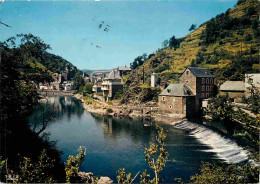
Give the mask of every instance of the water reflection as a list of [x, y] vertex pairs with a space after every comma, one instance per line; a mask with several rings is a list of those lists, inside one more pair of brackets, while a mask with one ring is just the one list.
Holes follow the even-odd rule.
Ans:
[[[84, 111], [84, 109], [81, 102], [75, 98], [74, 97], [66, 96], [52, 96], [54, 97], [49, 97], [46, 99], [48, 100], [44, 99], [41, 100], [39, 105], [35, 106], [35, 109], [33, 113], [29, 116], [28, 120], [30, 123], [31, 127], [32, 127], [36, 126], [39, 130], [40, 127], [38, 127], [42, 124], [43, 116], [45, 121], [49, 119], [50, 119], [50, 122], [54, 123], [58, 120], [66, 118], [69, 120], [71, 119], [72, 115], [76, 116], [80, 118], [82, 115]], [[48, 117], [52, 116], [51, 117], [51, 118]]]
[[[59, 149], [65, 153], [62, 156], [62, 161], [66, 160], [68, 155], [75, 154], [79, 146], [85, 146], [87, 149], [86, 158], [81, 166], [80, 170], [87, 172], [92, 172], [99, 176], [109, 176], [112, 180], [116, 181], [116, 173], [119, 168], [126, 168], [127, 172], [131, 172], [134, 176], [139, 171], [149, 170], [149, 173], [152, 173], [144, 159], [144, 151], [149, 145], [149, 143], [155, 141], [156, 130], [155, 123], [146, 119], [118, 118], [120, 117], [103, 116], [90, 113], [84, 110], [80, 102], [72, 97], [55, 97], [50, 100], [58, 110], [55, 113], [56, 120], [52, 121], [45, 131], [52, 133], [50, 139], [57, 142]], [[167, 162], [165, 170], [161, 173], [166, 182], [173, 182], [175, 177], [180, 177], [188, 182], [189, 176], [199, 172], [201, 161], [211, 161], [217, 159], [215, 153], [204, 151], [209, 149], [209, 147], [200, 143], [197, 139], [191, 136], [186, 131], [180, 130], [168, 125], [160, 124], [167, 131], [166, 148], [169, 153], [169, 162]], [[41, 120], [41, 110], [36, 108], [35, 112], [30, 118], [31, 122], [36, 122]], [[51, 108], [51, 104], [47, 107]], [[144, 126], [146, 124], [151, 126]]]

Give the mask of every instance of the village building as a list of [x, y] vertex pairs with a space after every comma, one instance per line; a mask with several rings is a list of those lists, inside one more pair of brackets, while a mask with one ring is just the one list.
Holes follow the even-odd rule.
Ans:
[[254, 87], [259, 90], [260, 90], [260, 73], [253, 73], [251, 74], [245, 74], [245, 84], [246, 92], [249, 92], [249, 89], [253, 87]]
[[183, 84], [178, 84], [170, 84], [159, 96], [159, 109], [165, 112], [177, 114], [182, 114], [185, 116], [193, 111], [191, 108], [192, 108], [192, 106], [186, 103], [192, 102], [194, 98], [194, 94], [192, 92], [188, 87]]
[[130, 73], [131, 72], [131, 68], [126, 66], [119, 66], [118, 69], [119, 74], [122, 78], [123, 75], [126, 75]]
[[118, 71], [113, 70], [109, 73], [108, 77], [104, 78], [102, 83], [101, 85], [101, 89], [103, 93], [103, 97], [105, 101], [109, 101], [110, 100], [115, 96], [116, 92], [117, 92], [123, 89], [123, 83], [121, 81], [122, 77], [120, 76]]
[[246, 91], [245, 84], [243, 81], [225, 81], [224, 83], [220, 85], [219, 94], [224, 95], [224, 94], [228, 94], [232, 101], [235, 102], [241, 102], [245, 92]]
[[181, 83], [177, 84], [170, 84], [159, 96], [159, 109], [168, 112], [178, 114], [182, 114], [188, 117], [200, 114], [202, 106], [202, 102], [209, 98], [214, 96], [214, 75], [212, 75], [209, 69], [200, 68], [192, 67], [187, 67], [184, 71], [179, 79]]

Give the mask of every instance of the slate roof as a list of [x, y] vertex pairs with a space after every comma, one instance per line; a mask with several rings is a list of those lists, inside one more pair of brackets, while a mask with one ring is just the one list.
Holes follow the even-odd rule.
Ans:
[[194, 96], [189, 88], [183, 84], [179, 84], [180, 83], [176, 84], [170, 84], [165, 90], [164, 89], [160, 95], [161, 96]]
[[105, 79], [121, 79], [121, 77], [117, 71], [113, 70], [107, 75], [109, 76]]
[[195, 77], [214, 77], [214, 75], [212, 75], [210, 70], [208, 69], [202, 68], [192, 67], [188, 67], [188, 69], [192, 72]]
[[245, 91], [245, 83], [242, 81], [227, 81], [223, 83], [220, 87], [220, 91]]
[[120, 66], [119, 65], [118, 70], [128, 71], [132, 69], [131, 68], [127, 66]]

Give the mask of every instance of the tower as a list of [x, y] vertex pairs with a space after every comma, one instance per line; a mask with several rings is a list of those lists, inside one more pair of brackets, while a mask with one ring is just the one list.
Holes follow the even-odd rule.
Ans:
[[157, 87], [157, 81], [158, 79], [157, 74], [153, 73], [151, 76], [151, 87]]

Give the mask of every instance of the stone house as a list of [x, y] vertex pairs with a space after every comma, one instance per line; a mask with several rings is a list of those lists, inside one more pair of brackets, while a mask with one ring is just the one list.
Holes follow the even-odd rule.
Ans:
[[235, 102], [241, 102], [242, 100], [242, 96], [243, 98], [246, 89], [245, 87], [245, 83], [242, 81], [225, 81], [224, 83], [220, 85], [219, 93], [222, 95], [223, 95], [227, 93], [234, 103]]
[[200, 110], [202, 106], [202, 101], [203, 99], [207, 99], [213, 97], [215, 94], [215, 84], [214, 79], [215, 79], [214, 75], [212, 75], [209, 69], [193, 67], [189, 67], [185, 69], [180, 78], [180, 83], [181, 83], [187, 86], [192, 92], [195, 96], [195, 113], [198, 113]]
[[191, 112], [193, 111], [193, 105], [192, 107], [189, 103], [193, 101], [194, 97], [194, 95], [190, 89], [186, 86], [183, 84], [170, 84], [166, 89], [162, 91], [163, 92], [159, 95], [159, 99], [158, 101], [160, 110], [165, 112], [177, 114], [182, 114], [185, 116]]
[[[184, 71], [179, 79], [180, 83], [179, 84], [169, 85], [159, 96], [159, 109], [168, 112], [179, 114], [184, 114], [188, 117], [200, 115], [202, 105], [202, 101], [209, 98], [214, 96], [215, 87], [214, 82], [214, 75], [212, 75], [209, 69], [200, 68], [192, 67], [187, 67]], [[172, 98], [173, 96], [175, 100], [173, 105], [166, 103], [170, 103], [173, 99]], [[164, 99], [168, 99], [169, 102], [162, 103]], [[171, 95], [167, 95], [168, 90]], [[171, 98], [168, 97], [171, 96]]]
[[118, 69], [119, 74], [122, 78], [122, 76], [130, 73], [131, 72], [131, 68], [126, 66], [119, 66]]
[[101, 85], [101, 89], [103, 93], [103, 97], [105, 101], [107, 101], [112, 100], [116, 93], [117, 92], [123, 89], [123, 83], [121, 81], [122, 79], [118, 72], [114, 70], [112, 70], [109, 74], [107, 78], [104, 78], [102, 83]]

